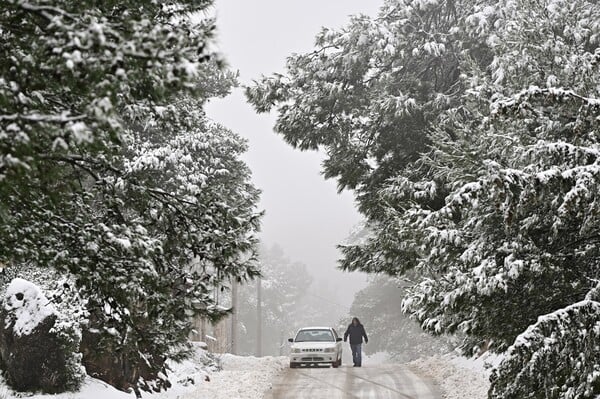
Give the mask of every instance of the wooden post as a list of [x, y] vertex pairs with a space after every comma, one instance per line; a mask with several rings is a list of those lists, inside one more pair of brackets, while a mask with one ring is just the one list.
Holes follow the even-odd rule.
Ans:
[[257, 329], [256, 356], [261, 358], [262, 354], [262, 295], [261, 278], [257, 278]]
[[238, 348], [237, 350], [238, 340], [238, 283], [235, 278], [232, 281], [232, 306], [231, 329], [231, 354], [237, 354]]

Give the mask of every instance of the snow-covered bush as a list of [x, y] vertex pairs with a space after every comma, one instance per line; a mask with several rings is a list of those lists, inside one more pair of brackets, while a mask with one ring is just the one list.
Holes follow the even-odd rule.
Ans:
[[56, 314], [56, 310], [50, 303], [38, 286], [26, 280], [20, 278], [16, 278], [10, 282], [4, 293], [3, 302], [3, 308], [7, 316], [4, 321], [5, 325], [10, 325], [15, 335], [19, 336], [31, 334], [36, 327], [45, 319]]
[[67, 390], [76, 390], [85, 377], [85, 370], [81, 364], [81, 356], [79, 349], [81, 338], [81, 321], [68, 314], [61, 313], [47, 297], [39, 286], [21, 278], [14, 278], [3, 290], [1, 317], [0, 362], [8, 381], [16, 390], [41, 390], [47, 392], [59, 392]]
[[75, 276], [67, 272], [63, 272], [53, 269], [29, 265], [16, 265], [2, 268], [0, 275], [0, 295], [4, 295], [8, 286], [13, 279], [21, 279], [26, 280], [38, 286], [50, 303], [55, 309], [58, 316], [59, 324], [68, 324], [70, 328], [78, 329], [78, 335], [81, 335], [81, 331], [87, 324], [89, 315], [86, 308], [87, 302], [81, 295], [76, 285]]

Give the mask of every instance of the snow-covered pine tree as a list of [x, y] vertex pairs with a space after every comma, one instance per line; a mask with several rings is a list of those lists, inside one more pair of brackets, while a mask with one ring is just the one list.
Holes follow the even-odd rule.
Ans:
[[[495, 56], [489, 71], [473, 69], [469, 78], [471, 89], [464, 99], [467, 118], [453, 118], [452, 136], [439, 130], [437, 144], [420, 166], [428, 169], [449, 188], [445, 206], [437, 211], [418, 210], [408, 220], [402, 216], [396, 222], [418, 232], [421, 255], [419, 268], [429, 277], [416, 287], [403, 305], [431, 331], [463, 331], [473, 337], [472, 344], [489, 341], [493, 349], [502, 350], [512, 345], [493, 382], [491, 398], [548, 398], [595, 397], [600, 391], [596, 370], [598, 347], [592, 344], [598, 327], [596, 304], [580, 303], [598, 279], [598, 188], [599, 180], [598, 123], [598, 41], [600, 9], [592, 1], [500, 1], [494, 13], [495, 24], [488, 37]], [[417, 195], [418, 191], [403, 182], [389, 188], [389, 194]], [[577, 372], [566, 371], [571, 365]]]
[[600, 391], [600, 348], [598, 344], [600, 337], [600, 298], [596, 287], [584, 300], [573, 304], [546, 315], [540, 316], [537, 322], [520, 335], [509, 349], [504, 360], [491, 376], [492, 386], [488, 397], [495, 399], [521, 398], [562, 399], [597, 398]]
[[441, 111], [453, 105], [463, 89], [460, 80], [459, 55], [464, 52], [473, 53], [479, 58], [485, 58], [485, 46], [464, 33], [460, 25], [465, 16], [473, 12], [482, 1], [385, 1], [377, 19], [356, 15], [348, 25], [336, 31], [324, 28], [317, 36], [315, 49], [312, 53], [292, 55], [288, 60], [286, 74], [266, 77], [247, 89], [247, 97], [260, 113], [275, 109], [280, 113], [275, 128], [291, 146], [303, 150], [315, 150], [324, 146], [326, 153], [323, 169], [326, 178], [337, 178], [339, 189], [356, 189], [360, 210], [376, 221], [383, 217], [377, 192], [387, 179], [416, 159], [428, 142], [427, 128], [436, 121]]
[[[598, 137], [599, 96], [598, 43], [600, 10], [594, 1], [503, 1], [498, 3], [493, 67], [484, 78], [473, 80], [473, 101], [482, 100], [490, 103], [472, 116], [482, 124], [469, 126], [461, 134], [473, 137], [478, 131], [479, 141], [463, 151], [480, 154], [479, 165], [456, 171], [471, 178], [453, 179], [456, 190], [448, 197], [446, 213], [452, 217], [429, 216], [454, 234], [450, 240], [439, 234], [435, 246], [441, 250], [429, 260], [428, 267], [432, 267], [443, 276], [416, 289], [413, 299], [429, 298], [413, 308], [426, 324], [457, 325], [483, 339], [487, 336], [499, 347], [511, 346], [507, 360], [501, 365], [490, 392], [493, 398], [593, 398], [600, 393], [597, 372], [598, 346], [594, 344], [598, 322], [597, 304], [582, 302], [599, 277], [597, 244], [599, 235], [598, 188], [600, 181]], [[462, 165], [457, 151], [446, 151], [454, 157], [453, 165]], [[493, 333], [499, 326], [505, 329], [503, 336]], [[515, 340], [528, 324], [534, 325]]]
[[[417, 209], [433, 210], [440, 209], [448, 192], [442, 177], [432, 176], [430, 170], [413, 166], [435, 141], [433, 126], [442, 125], [452, 112], [461, 114], [462, 97], [469, 86], [464, 74], [471, 68], [486, 68], [492, 60], [488, 42], [482, 39], [493, 22], [493, 1], [413, 1], [385, 1], [377, 18], [354, 17], [348, 25], [338, 31], [324, 30], [317, 36], [315, 52], [289, 57], [287, 74], [264, 78], [246, 91], [248, 98], [259, 112], [277, 108], [279, 115], [275, 129], [293, 146], [302, 149], [324, 148], [327, 154], [324, 164], [324, 175], [329, 178], [337, 178], [339, 187], [354, 189], [360, 210], [367, 216], [369, 234], [359, 245], [342, 245], [344, 256], [341, 265], [344, 270], [359, 270], [371, 273], [403, 274], [419, 265], [421, 233], [397, 220], [401, 217], [410, 218]], [[413, 188], [414, 195], [402, 196], [400, 192], [403, 183]]]
[[[176, 360], [187, 354], [186, 339], [191, 332], [191, 316], [202, 316], [215, 322], [229, 311], [214, 303], [213, 290], [227, 286], [231, 278], [241, 281], [258, 275], [253, 260], [255, 240], [253, 233], [258, 229], [259, 215], [255, 208], [259, 192], [250, 184], [250, 172], [238, 156], [247, 149], [245, 142], [232, 132], [206, 119], [200, 101], [183, 98], [168, 105], [147, 111], [144, 125], [133, 124], [129, 145], [118, 172], [104, 177], [113, 205], [108, 212], [115, 212], [129, 228], [116, 237], [106, 233], [106, 225], [99, 223], [97, 229], [89, 229], [93, 258], [98, 271], [101, 267], [112, 275], [115, 256], [124, 256], [123, 265], [131, 265], [131, 269], [110, 277], [98, 273], [81, 276], [80, 283], [94, 288], [94, 293], [109, 292], [115, 300], [94, 294], [91, 304], [93, 331], [88, 330], [84, 336], [87, 349], [99, 347], [104, 350], [86, 352], [87, 367], [102, 360], [104, 355], [114, 357], [114, 352], [123, 353], [124, 368], [134, 357], [138, 364], [155, 364], [160, 367], [150, 371], [143, 365], [142, 372], [153, 377], [164, 365], [164, 353]], [[142, 387], [153, 390], [155, 386], [142, 381]], [[156, 312], [151, 323], [148, 318], [150, 311]]]
[[183, 1], [171, 4], [151, 1], [85, 2], [28, 0], [0, 2], [0, 259], [9, 264], [29, 263], [71, 271], [89, 306], [91, 324], [83, 344], [90, 371], [96, 343], [116, 359], [119, 370], [112, 364], [99, 364], [98, 373], [111, 371], [123, 379], [115, 383], [121, 388], [151, 388], [144, 380], [163, 376], [165, 358], [178, 358], [185, 353], [190, 316], [199, 312], [209, 318], [217, 318], [225, 312], [213, 304], [209, 292], [228, 278], [244, 279], [257, 273], [251, 262], [259, 214], [255, 210], [257, 191], [249, 184], [249, 171], [238, 158], [246, 144], [234, 134], [207, 120], [201, 109], [206, 98], [227, 93], [234, 81], [233, 75], [221, 72], [219, 62], [209, 50], [214, 23], [211, 19], [187, 17], [192, 13], [203, 12], [212, 2], [208, 0]]
[[[385, 2], [377, 17], [355, 16], [347, 26], [337, 30], [323, 29], [316, 38], [316, 49], [311, 53], [290, 56], [286, 74], [266, 77], [247, 89], [247, 97], [260, 113], [276, 108], [279, 114], [275, 129], [289, 144], [302, 150], [324, 148], [326, 156], [322, 169], [325, 177], [337, 179], [339, 189], [355, 189], [359, 209], [368, 217], [369, 227], [378, 232], [362, 245], [344, 245], [343, 269], [396, 274], [399, 267], [406, 271], [416, 264], [415, 254], [410, 245], [403, 245], [405, 237], [399, 237], [398, 226], [389, 222], [389, 204], [381, 198], [380, 192], [391, 178], [395, 178], [426, 150], [431, 140], [429, 131], [432, 126], [440, 123], [444, 111], [458, 106], [458, 102], [466, 87], [460, 74], [471, 64], [486, 66], [491, 60], [487, 43], [479, 36], [486, 26], [490, 0], [422, 1], [394, 0]], [[422, 196], [417, 199], [423, 207], [438, 209], [442, 206], [445, 191], [432, 196]], [[412, 204], [397, 205], [404, 209]], [[424, 172], [418, 171], [415, 180]]]
[[[598, 188], [597, 81], [597, 37], [600, 26], [596, 20], [600, 11], [592, 1], [571, 2], [504, 1], [497, 5], [495, 28], [488, 37], [493, 41], [494, 59], [490, 71], [473, 71], [470, 78], [472, 89], [463, 101], [469, 104], [467, 118], [455, 118], [453, 136], [439, 132], [437, 146], [423, 161], [423, 166], [444, 179], [450, 190], [444, 207], [436, 211], [418, 211], [402, 222], [421, 232], [421, 270], [428, 270], [429, 278], [417, 287], [405, 306], [429, 328], [442, 331], [460, 329], [482, 340], [492, 340], [492, 347], [504, 349], [541, 315], [555, 311], [583, 299], [598, 278], [598, 217], [596, 192]], [[398, 185], [389, 187], [391, 192], [415, 193], [414, 188]]]

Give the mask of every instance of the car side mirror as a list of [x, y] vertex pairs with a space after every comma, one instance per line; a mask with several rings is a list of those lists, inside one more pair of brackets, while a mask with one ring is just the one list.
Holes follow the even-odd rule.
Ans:
[[288, 342], [294, 342], [293, 338], [288, 338]]
[[342, 340], [342, 338], [338, 337], [336, 340], [336, 342], [341, 342]]

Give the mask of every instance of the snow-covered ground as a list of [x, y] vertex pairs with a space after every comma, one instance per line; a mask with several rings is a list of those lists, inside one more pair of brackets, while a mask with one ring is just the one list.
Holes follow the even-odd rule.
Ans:
[[[244, 357], [227, 354], [217, 355], [218, 363], [223, 370], [219, 370], [213, 365], [208, 364], [205, 352], [198, 347], [194, 356], [190, 359], [178, 364], [171, 364], [170, 380], [173, 384], [172, 388], [166, 392], [154, 394], [143, 393], [143, 398], [152, 399], [262, 399], [265, 392], [271, 388], [271, 382], [282, 369], [286, 366], [288, 361], [288, 357]], [[0, 380], [0, 399], [26, 398], [33, 399], [131, 399], [135, 398], [135, 394], [122, 392], [99, 380], [87, 377], [80, 391], [55, 395], [36, 394], [36, 395], [14, 393]]]
[[[174, 384], [169, 391], [156, 394], [143, 393], [143, 399], [262, 399], [265, 393], [272, 388], [272, 383], [288, 364], [288, 357], [252, 357], [236, 356], [229, 354], [217, 355], [217, 365], [223, 369], [219, 370], [202, 349], [197, 348], [194, 357], [181, 363], [171, 365], [170, 381]], [[500, 359], [492, 356], [483, 356], [477, 359], [470, 359], [450, 354], [419, 359], [406, 364], [414, 373], [430, 379], [437, 383], [445, 399], [486, 399], [489, 386], [490, 365], [497, 365]], [[0, 399], [28, 398], [33, 399], [133, 399], [136, 395], [119, 391], [101, 381], [87, 377], [80, 391], [75, 393], [65, 393], [57, 395], [20, 395], [11, 391], [0, 380]], [[374, 363], [386, 362], [385, 356], [380, 354], [367, 359]]]
[[446, 355], [428, 357], [409, 362], [408, 366], [417, 374], [430, 378], [437, 383], [443, 395], [443, 399], [486, 399], [490, 385], [489, 378], [491, 367], [497, 365], [500, 360], [497, 356], [484, 355], [476, 359], [469, 359], [451, 354]]
[[180, 397], [182, 399], [197, 399], [201, 398], [222, 399], [259, 399], [263, 398], [265, 392], [271, 389], [273, 380], [288, 364], [290, 358], [284, 357], [244, 357], [225, 354], [221, 358], [222, 371], [210, 375], [210, 382], [206, 382], [201, 384], [192, 391]]

